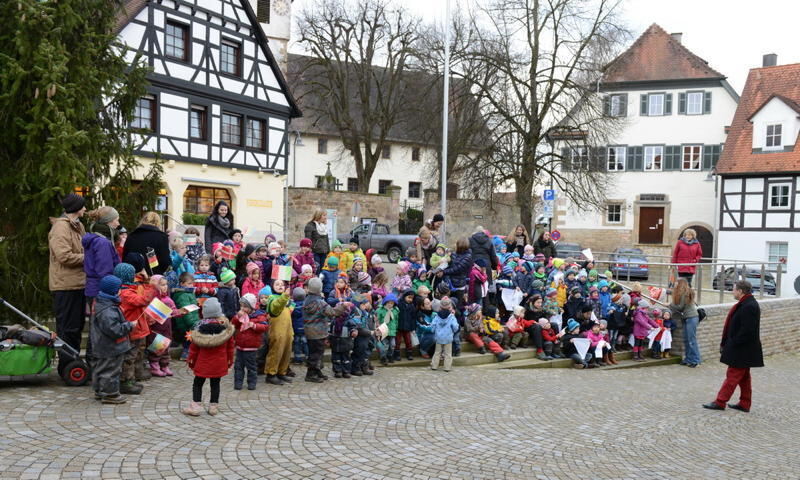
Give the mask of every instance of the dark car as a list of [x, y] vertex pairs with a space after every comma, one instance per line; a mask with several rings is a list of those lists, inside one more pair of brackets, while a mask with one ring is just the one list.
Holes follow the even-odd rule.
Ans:
[[558, 242], [556, 245], [556, 258], [566, 259], [567, 257], [571, 257], [577, 260], [584, 260], [586, 259], [583, 254], [584, 247], [577, 243]]
[[618, 248], [609, 256], [610, 270], [616, 279], [624, 280], [634, 278], [647, 280], [649, 277], [649, 272], [648, 259], [642, 250], [637, 248]]
[[[713, 280], [713, 289], [718, 290], [721, 284], [724, 285], [724, 290], [732, 292], [734, 283], [742, 278], [751, 284], [755, 294], [761, 292], [762, 279], [760, 270], [748, 269], [737, 267], [734, 271], [734, 267], [728, 267], [723, 272], [717, 273]], [[776, 281], [774, 276], [770, 272], [765, 272], [763, 284], [764, 293], [771, 295], [776, 295]]]

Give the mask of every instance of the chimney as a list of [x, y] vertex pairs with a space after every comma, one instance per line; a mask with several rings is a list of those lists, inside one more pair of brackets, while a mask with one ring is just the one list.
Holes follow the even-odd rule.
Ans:
[[676, 32], [670, 34], [673, 39], [677, 42], [680, 43], [682, 43], [682, 33], [680, 32]]
[[777, 54], [771, 53], [772, 54], [767, 54], [763, 55], [762, 67], [766, 67], [775, 66], [777, 65]]

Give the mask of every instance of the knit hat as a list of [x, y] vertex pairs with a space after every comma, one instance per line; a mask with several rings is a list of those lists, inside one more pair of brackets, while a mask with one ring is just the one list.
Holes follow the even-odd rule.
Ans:
[[586, 279], [587, 277], [587, 272], [584, 270], [583, 270], [579, 272], [577, 276], [578, 278], [582, 278]]
[[[233, 246], [227, 244], [227, 243], [228, 242], [224, 243], [221, 249], [223, 259], [232, 260], [234, 257], [234, 250]], [[252, 249], [251, 252], [252, 254]], [[247, 256], [246, 254], [245, 257]]]
[[541, 253], [539, 253], [535, 255], [534, 259], [538, 262], [544, 263], [546, 261], [546, 257]]
[[581, 313], [585, 313], [593, 311], [593, 306], [589, 304], [584, 304], [581, 308]]
[[467, 316], [470, 316], [477, 313], [481, 311], [481, 306], [478, 304], [474, 303], [469, 305], [465, 307], [465, 312]]
[[339, 260], [336, 256], [331, 256], [326, 259], [326, 264], [330, 267], [338, 267], [339, 265]]
[[337, 281], [338, 279], [342, 279], [348, 284], [350, 283], [348, 274], [345, 272], [340, 272], [337, 277]]
[[662, 311], [658, 308], [654, 308], [653, 307], [652, 312], [655, 318], [656, 317], [660, 317], [662, 313]]
[[220, 283], [225, 284], [229, 283], [230, 281], [235, 280], [236, 276], [234, 272], [229, 269], [225, 268], [223, 268], [220, 273]]
[[248, 275], [253, 271], [255, 270], [259, 270], [259, 265], [255, 262], [248, 262], [246, 265], [246, 271]]
[[497, 308], [492, 305], [488, 305], [484, 307], [483, 308], [483, 314], [488, 317], [495, 318], [497, 313]]
[[440, 301], [440, 311], [443, 310], [450, 310], [452, 307], [452, 302], [449, 297], [443, 297]]
[[608, 279], [609, 279], [613, 278], [613, 272], [609, 271], [611, 270], [606, 270], [604, 273], [605, 277]]
[[125, 257], [123, 261], [131, 265], [134, 269], [134, 273], [138, 273], [145, 269], [145, 261], [144, 257], [141, 253], [135, 252], [129, 252]]
[[122, 284], [129, 284], [133, 283], [134, 277], [136, 273], [133, 266], [128, 263], [120, 263], [115, 266], [113, 271], [113, 275], [120, 279]]
[[518, 251], [514, 251], [511, 255], [512, 258], [520, 258], [520, 255]]
[[203, 304], [202, 308], [203, 318], [206, 319], [210, 319], [222, 317], [224, 316], [219, 300], [215, 297], [209, 297]]
[[539, 326], [540, 325], [543, 329], [545, 325], [549, 324], [549, 320], [546, 318], [540, 318], [538, 322]]
[[444, 218], [442, 214], [436, 213], [438, 214], [433, 215], [432, 219], [432, 223], [438, 222], [440, 221], [444, 221]]
[[551, 261], [552, 261], [552, 265], [556, 268], [558, 268], [566, 262], [562, 259], [558, 258], [552, 258]]
[[370, 263], [374, 266], [381, 265], [382, 263], [382, 258], [377, 254], [376, 254], [372, 256]]
[[544, 283], [540, 280], [537, 279], [532, 282], [532, 287], [535, 289], [540, 289], [544, 287]]
[[438, 299], [434, 299], [431, 303], [433, 313], [434, 312], [439, 312], [441, 309], [441, 301]]
[[259, 297], [262, 296], [269, 296], [273, 294], [272, 290], [270, 286], [264, 286], [258, 293]]
[[358, 293], [360, 294], [354, 294], [352, 297], [352, 303], [355, 305], [359, 305], [370, 302], [371, 298], [367, 295], [362, 294]]
[[600, 280], [598, 283], [598, 289], [606, 288], [609, 287], [609, 283], [605, 280]]
[[253, 310], [257, 310], [257, 299], [252, 293], [248, 293], [240, 297], [239, 302], [240, 306], [245, 306]]
[[408, 273], [410, 267], [410, 263], [406, 261], [401, 261], [397, 262], [397, 271], [399, 274], [403, 274], [403, 275]]
[[109, 206], [105, 208], [105, 214], [99, 217], [96, 223], [103, 224], [108, 224], [114, 220], [119, 218], [119, 212], [114, 208]]
[[567, 323], [567, 327], [566, 332], [571, 332], [576, 329], [579, 328], [580, 324], [575, 320], [573, 319], [569, 319]]
[[450, 291], [451, 291], [449, 287], [446, 283], [440, 283], [437, 287], [437, 293], [443, 296], [449, 295]]
[[648, 301], [644, 299], [640, 299], [637, 304], [638, 307], [644, 309], [649, 308], [652, 306], [651, 305]]
[[357, 277], [356, 279], [358, 283], [364, 284], [371, 285], [371, 278], [367, 272], [361, 272], [357, 273]]
[[306, 298], [306, 293], [304, 289], [300, 287], [297, 287], [293, 289], [292, 293], [292, 297], [293, 301], [297, 302], [302, 301]]
[[598, 278], [598, 271], [595, 269], [593, 269], [588, 272], [588, 276], [591, 277]]
[[274, 241], [268, 244], [268, 251], [270, 255], [276, 255], [280, 252], [281, 248], [281, 245]]
[[301, 266], [301, 274], [312, 274], [313, 272], [313, 268], [312, 266], [308, 264], [305, 264]]
[[577, 286], [573, 286], [569, 291], [570, 295], [574, 295], [576, 293], [581, 293], [581, 288]]
[[220, 242], [216, 242], [212, 244], [212, 249], [211, 247], [212, 253], [212, 255], [215, 255], [217, 251], [222, 249], [224, 245]]
[[349, 243], [352, 244], [358, 245], [359, 243], [358, 238], [356, 237], [352, 237], [351, 239], [350, 237]]
[[566, 276], [573, 275], [577, 275], [577, 271], [573, 270], [574, 269], [568, 269], [565, 274]]
[[505, 265], [502, 269], [502, 273], [503, 275], [507, 275], [509, 276], [513, 274], [513, 268], [509, 265]]
[[552, 297], [557, 296], [557, 290], [554, 288], [548, 288], [546, 292], [546, 296], [548, 297]]
[[395, 294], [391, 293], [384, 298], [382, 305], [386, 305], [386, 303], [391, 302], [389, 301], [393, 302], [396, 306], [398, 302], [397, 296]]
[[320, 295], [322, 290], [322, 283], [321, 279], [317, 277], [312, 277], [308, 282], [307, 287], [310, 294]]
[[81, 196], [74, 193], [70, 193], [63, 198], [60, 203], [64, 209], [65, 213], [73, 213], [77, 212], [82, 209], [85, 205], [85, 199]]
[[307, 238], [304, 238], [300, 240], [299, 246], [302, 248], [302, 247], [311, 248], [312, 246], [312, 242], [311, 240]]
[[443, 249], [446, 251], [447, 250], [447, 246], [446, 245], [442, 243], [439, 243], [436, 245], [436, 249], [442, 248]]
[[331, 244], [332, 249], [337, 247], [341, 247], [342, 246], [341, 242], [337, 239], [334, 239], [332, 242], [332, 246]]
[[589, 294], [594, 293], [599, 291], [597, 287], [593, 285], [589, 287]]
[[122, 282], [117, 276], [111, 275], [106, 275], [100, 280], [99, 285], [99, 290], [103, 293], [112, 296], [116, 296], [118, 293], [121, 286]]
[[275, 235], [271, 233], [267, 233], [269, 234], [265, 235], [264, 242], [267, 245], [273, 242], [276, 242], [277, 239]]

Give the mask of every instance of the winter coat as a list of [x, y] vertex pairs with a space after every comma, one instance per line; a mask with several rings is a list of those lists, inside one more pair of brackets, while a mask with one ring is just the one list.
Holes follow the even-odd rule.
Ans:
[[748, 295], [740, 300], [733, 308], [736, 308], [728, 321], [727, 318], [720, 345], [721, 349], [721, 362], [735, 368], [751, 368], [764, 366], [762, 349], [759, 332], [760, 326], [760, 307], [753, 295]]
[[439, 312], [434, 315], [431, 325], [430, 325], [433, 330], [435, 343], [444, 345], [452, 343], [455, 335], [459, 329], [458, 323], [455, 317], [452, 313], [444, 312]]
[[146, 338], [150, 333], [148, 321], [148, 316], [143, 313], [155, 296], [156, 292], [155, 288], [151, 285], [147, 284], [123, 284], [119, 294], [121, 301], [121, 308], [126, 320], [135, 324], [130, 335], [130, 340], [135, 340]]
[[207, 253], [212, 253], [210, 249], [214, 243], [221, 243], [229, 239], [232, 231], [235, 227], [232, 223], [227, 228], [223, 227], [220, 223], [218, 214], [212, 214], [206, 219], [204, 234], [204, 242]]
[[557, 333], [552, 327], [548, 329], [542, 329], [541, 332], [542, 338], [544, 342], [548, 342], [555, 343], [558, 341]]
[[292, 326], [295, 337], [304, 335], [304, 326], [303, 309], [304, 301], [295, 302], [295, 307], [292, 312], [291, 319], [292, 317]]
[[395, 306], [391, 310], [387, 309], [384, 305], [377, 309], [376, 316], [378, 325], [386, 323], [388, 328], [387, 337], [395, 337], [398, 327], [399, 307]]
[[512, 315], [506, 323], [505, 327], [509, 332], [510, 334], [523, 333], [527, 327], [524, 318], [519, 318]]
[[352, 289], [347, 285], [343, 290], [339, 290], [335, 286], [327, 296], [327, 301], [329, 305], [334, 306], [341, 302], [347, 302], [351, 301], [353, 294]]
[[586, 301], [582, 298], [570, 297], [567, 301], [564, 306], [564, 312], [563, 314], [564, 324], [566, 324], [566, 320], [571, 319], [575, 319], [577, 320], [581, 313], [581, 310]]
[[99, 292], [99, 282], [104, 276], [113, 274], [113, 269], [120, 261], [116, 249], [111, 241], [103, 235], [96, 233], [87, 233], [82, 238], [81, 243], [84, 253], [84, 257], [83, 268], [86, 275], [85, 294], [88, 297], [96, 297]]
[[[182, 308], [189, 305], [197, 305], [197, 300], [194, 293], [194, 289], [177, 288], [172, 291], [172, 298], [178, 308]], [[185, 332], [186, 331], [192, 330], [199, 321], [199, 310], [191, 312], [177, 318], [175, 325], [178, 329]]]
[[327, 297], [333, 289], [341, 271], [337, 269], [338, 270], [329, 270], [324, 267], [321, 271], [319, 276], [322, 281], [323, 285], [322, 292]]
[[391, 286], [392, 292], [399, 296], [404, 292], [412, 288], [412, 281], [410, 275], [406, 274], [404, 275], [398, 274], [392, 279]]
[[241, 295], [245, 295], [251, 293], [256, 296], [257, 300], [259, 297], [259, 291], [265, 287], [264, 283], [259, 280], [255, 282], [248, 277], [244, 281], [242, 285], [241, 291]]
[[177, 277], [179, 277], [184, 273], [188, 273], [195, 274], [195, 269], [193, 264], [184, 256], [180, 256], [175, 250], [170, 253], [171, 266]]
[[483, 318], [483, 327], [486, 334], [492, 336], [498, 334], [502, 334], [504, 330], [503, 327], [497, 319], [493, 317], [487, 316]]
[[[683, 238], [679, 239], [674, 248], [671, 263], [688, 263], [695, 264], [699, 262], [703, 255], [702, 248], [699, 242], [695, 239], [688, 241]], [[677, 269], [679, 273], [685, 273], [696, 274], [696, 267], [693, 265], [686, 265], [684, 266], [678, 266]]]
[[186, 246], [186, 257], [192, 264], [196, 264], [197, 260], [205, 254], [206, 254], [205, 248], [203, 242], [198, 240], [195, 244]]
[[[218, 283], [216, 276], [212, 272], [204, 273], [197, 272], [194, 276], [195, 295], [199, 298], [206, 298], [216, 296]], [[209, 291], [206, 293], [202, 293], [202, 288], [206, 288]]]
[[72, 222], [65, 216], [50, 219], [52, 226], [48, 235], [49, 259], [49, 267], [48, 271], [49, 289], [54, 291], [84, 290], [86, 282], [86, 275], [84, 271], [84, 250], [82, 246], [82, 238], [85, 234], [84, 226], [78, 221]]
[[312, 271], [316, 270], [316, 267], [313, 252], [309, 251], [306, 254], [298, 253], [294, 254], [292, 266], [297, 275], [301, 274], [303, 265], [309, 265], [312, 267]]
[[561, 349], [562, 353], [567, 357], [573, 354], [577, 354], [577, 350], [574, 344], [570, 340], [574, 338], [581, 338], [580, 335], [570, 334], [572, 333], [567, 333], [561, 337]]
[[480, 334], [484, 333], [483, 330], [483, 323], [482, 319], [477, 313], [472, 315], [468, 315], [464, 323], [465, 329], [467, 333], [475, 333]]
[[607, 325], [609, 330], [617, 330], [621, 329], [625, 326], [627, 317], [628, 309], [623, 303], [612, 303], [609, 307], [607, 317]]
[[481, 271], [477, 265], [473, 265], [469, 275], [468, 296], [471, 302], [480, 303], [480, 301], [483, 297], [483, 285], [487, 280], [487, 275]]
[[146, 260], [146, 269], [151, 276], [155, 274], [164, 274], [171, 265], [169, 241], [167, 234], [153, 225], [140, 225], [130, 233], [125, 243], [123, 251], [123, 259], [128, 253], [133, 252], [140, 253], [147, 261], [147, 252], [148, 248], [152, 248], [155, 252], [158, 264], [155, 268], [151, 268]]
[[110, 358], [125, 354], [131, 347], [128, 336], [133, 327], [133, 323], [127, 321], [119, 307], [120, 303], [119, 297], [112, 297], [103, 294], [96, 299], [90, 330], [90, 337], [93, 355], [98, 358]]
[[258, 350], [262, 345], [263, 334], [269, 329], [269, 324], [266, 317], [263, 313], [255, 313], [247, 314], [239, 311], [230, 322], [236, 330], [235, 339], [236, 350], [251, 351]]
[[382, 267], [371, 267], [368, 269], [368, 273], [370, 277], [370, 278], [374, 280], [375, 276], [376, 276], [380, 273], [384, 272], [386, 270]]
[[532, 288], [533, 276], [523, 271], [520, 271], [514, 275], [514, 283], [515, 287], [520, 289], [523, 294], [529, 294]]
[[633, 336], [641, 338], [647, 336], [652, 328], [658, 327], [657, 323], [644, 311], [638, 308], [634, 314]]
[[601, 291], [599, 294], [600, 300], [600, 313], [597, 318], [606, 318], [608, 314], [608, 310], [611, 304], [611, 296], [609, 292], [605, 292]]
[[542, 236], [540, 236], [533, 245], [535, 254], [540, 254], [544, 255], [547, 260], [556, 256], [556, 248], [554, 242], [551, 240], [544, 240]]
[[600, 341], [606, 341], [606, 338], [604, 334], [600, 333], [595, 334], [593, 331], [590, 330], [584, 333], [584, 337], [590, 340], [590, 348], [596, 348]]
[[414, 331], [416, 328], [419, 313], [413, 301], [409, 303], [405, 301], [405, 296], [409, 293], [413, 293], [413, 290], [406, 290], [402, 295], [398, 303], [399, 314], [397, 320], [397, 330], [402, 331]]
[[197, 377], [210, 378], [217, 378], [224, 377], [233, 363], [235, 342], [233, 336], [236, 329], [227, 319], [201, 323], [196, 329], [191, 331], [191, 341], [187, 363]]
[[473, 262], [475, 262], [479, 259], [484, 259], [492, 270], [496, 270], [498, 265], [498, 258], [494, 246], [490, 237], [485, 232], [477, 232], [469, 238], [469, 243], [472, 254]]
[[448, 278], [453, 288], [460, 289], [467, 286], [468, 276], [474, 262], [471, 252], [469, 251], [460, 254], [458, 253], [451, 253], [451, 262], [443, 272], [444, 276]]
[[306, 298], [303, 305], [304, 329], [306, 337], [310, 340], [317, 340], [326, 338], [329, 332], [330, 318], [343, 314], [347, 311], [347, 304], [342, 303], [334, 307], [329, 306], [322, 296], [313, 293], [309, 293]]
[[316, 224], [312, 221], [309, 221], [304, 228], [304, 237], [310, 239], [312, 242], [312, 246], [311, 251], [316, 254], [321, 255], [327, 255], [330, 251], [328, 235], [320, 235], [317, 230]]
[[240, 298], [238, 288], [234, 287], [230, 287], [220, 286], [216, 292], [216, 297], [219, 301], [224, 315], [231, 320], [237, 313], [239, 309], [239, 300]]

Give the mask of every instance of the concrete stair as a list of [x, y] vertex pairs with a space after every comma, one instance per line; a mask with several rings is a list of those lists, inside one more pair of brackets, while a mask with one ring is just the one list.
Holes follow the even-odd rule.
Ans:
[[[512, 359], [502, 363], [484, 363], [475, 367], [488, 370], [505, 369], [521, 369], [544, 368], [572, 368], [572, 361], [569, 359], [560, 359], [545, 361], [534, 358], [530, 358], [519, 360]], [[632, 352], [619, 352], [615, 354], [615, 359], [619, 362], [618, 365], [609, 365], [600, 369], [603, 370], [611, 370], [629, 368], [638, 368], [674, 364], [680, 362], [680, 357], [675, 356], [661, 359], [655, 359], [649, 358], [644, 362], [638, 362], [633, 360]]]

